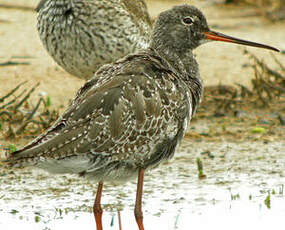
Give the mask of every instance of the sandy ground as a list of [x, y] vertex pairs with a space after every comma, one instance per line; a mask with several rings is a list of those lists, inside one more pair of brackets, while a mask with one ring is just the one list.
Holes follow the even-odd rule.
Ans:
[[[243, 125], [239, 119], [222, 118], [214, 122], [208, 119], [194, 120], [190, 130], [192, 134], [186, 137], [173, 160], [146, 175], [144, 206], [147, 229], [178, 229], [189, 229], [189, 217], [193, 228], [206, 229], [213, 228], [230, 229], [265, 229], [281, 226], [285, 212], [283, 186], [284, 188], [285, 138], [284, 126], [266, 125], [264, 134], [253, 134], [250, 130], [258, 124], [255, 120]], [[77, 229], [82, 226], [87, 229], [94, 229], [91, 208], [96, 185], [73, 176], [54, 176], [35, 169], [15, 170], [15, 171], [0, 169], [0, 228], [11, 229], [60, 229], [64, 228]], [[27, 85], [32, 86], [40, 81], [40, 86], [33, 95], [35, 99], [40, 92], [45, 92], [50, 96], [52, 104], [55, 108], [61, 105], [66, 106], [83, 81], [68, 74], [51, 59], [41, 44], [36, 29], [36, 13], [32, 10], [7, 9], [0, 7], [0, 63], [7, 61], [29, 62], [27, 65], [0, 67], [0, 96], [8, 92], [18, 83], [27, 80]], [[209, 24], [213, 29], [233, 36], [268, 44], [285, 49], [285, 22], [271, 23], [259, 17], [245, 17], [253, 11], [249, 8], [226, 7], [210, 1], [168, 1], [146, 0], [152, 17], [154, 17], [163, 10], [180, 3], [190, 3], [199, 6], [207, 16]], [[198, 48], [195, 52], [201, 68], [201, 74], [206, 85], [212, 85], [220, 83], [232, 85], [237, 82], [249, 86], [253, 71], [245, 66], [249, 64], [249, 58], [243, 55], [242, 49], [238, 46], [213, 42]], [[124, 229], [136, 229], [132, 212], [135, 190], [135, 180], [126, 185], [115, 188], [107, 184], [104, 196], [104, 204], [106, 229], [117, 229], [117, 225], [110, 227], [110, 223], [118, 208], [123, 210]], [[202, 158], [204, 165], [204, 173], [208, 176], [203, 180], [198, 180], [195, 162], [197, 156]], [[274, 65], [269, 51], [250, 48], [251, 52], [264, 59], [270, 65]], [[10, 0], [5, 3], [34, 8], [39, 1], [33, 0]], [[270, 193], [271, 208], [267, 207], [264, 202]], [[285, 64], [285, 57], [280, 54], [275, 54], [281, 62]], [[14, 143], [24, 143], [29, 141], [21, 139]], [[0, 139], [1, 144], [11, 143]], [[131, 227], [127, 228], [129, 222]]]

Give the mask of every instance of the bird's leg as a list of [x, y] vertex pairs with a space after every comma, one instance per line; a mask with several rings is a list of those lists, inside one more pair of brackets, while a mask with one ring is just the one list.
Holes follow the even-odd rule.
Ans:
[[142, 199], [143, 183], [144, 169], [139, 169], [138, 176], [137, 190], [136, 197], [135, 209], [134, 212], [137, 224], [138, 224], [139, 230], [144, 230], [143, 223], [142, 203]]
[[119, 230], [122, 230], [121, 218], [120, 211], [119, 209], [117, 212], [118, 216]]
[[101, 196], [102, 192], [103, 182], [99, 182], [97, 191], [94, 203], [93, 210], [94, 215], [96, 223], [97, 230], [102, 230], [102, 215], [103, 211], [101, 207], [100, 200], [101, 202]]

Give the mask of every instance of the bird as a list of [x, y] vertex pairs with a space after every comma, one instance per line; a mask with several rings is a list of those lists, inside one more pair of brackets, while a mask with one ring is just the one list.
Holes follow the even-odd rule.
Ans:
[[263, 48], [278, 51], [278, 49], [270, 46], [235, 38], [209, 29], [205, 16], [199, 9], [193, 6], [184, 4], [176, 6], [161, 13], [155, 22], [149, 45], [146, 49], [126, 56], [111, 64], [104, 65], [81, 87], [64, 113], [49, 129], [30, 143], [8, 156], [5, 162], [8, 166], [13, 167], [35, 166], [46, 170], [52, 173], [72, 173], [99, 182], [93, 209], [97, 230], [102, 230], [102, 210], [100, 202], [103, 188], [103, 183], [111, 181], [122, 183], [137, 176], [137, 188], [134, 214], [139, 230], [144, 230], [142, 206], [143, 180], [146, 171], [156, 167], [162, 162], [173, 157], [176, 148], [183, 138], [192, 117], [201, 101], [203, 89], [203, 83], [200, 76], [198, 64], [193, 55], [193, 50], [205, 42], [216, 40]]
[[86, 80], [92, 77], [98, 68], [104, 64], [110, 63], [128, 54], [147, 47], [150, 38], [151, 28], [151, 20], [144, 0], [41, 0], [36, 8], [37, 14], [37, 28], [40, 39], [44, 47], [57, 64], [70, 74], [82, 79]]

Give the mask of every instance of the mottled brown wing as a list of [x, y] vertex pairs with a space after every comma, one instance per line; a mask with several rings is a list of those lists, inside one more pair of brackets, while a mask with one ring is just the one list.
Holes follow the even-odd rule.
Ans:
[[[31, 145], [19, 151], [9, 159], [13, 163], [36, 163], [51, 159], [63, 159], [67, 157], [86, 154], [100, 155], [111, 157], [113, 161], [120, 160], [127, 160], [143, 165], [156, 154], [157, 146], [165, 141], [174, 140], [178, 135], [183, 136], [191, 109], [189, 103], [187, 91], [179, 89], [181, 83], [170, 73], [159, 69], [152, 63], [142, 59], [127, 64], [121, 63], [117, 71], [110, 71], [108, 68], [98, 74], [92, 84], [88, 81], [82, 88], [74, 101], [53, 128]], [[157, 159], [155, 163], [166, 157], [167, 152]], [[172, 154], [173, 150], [168, 154]]]

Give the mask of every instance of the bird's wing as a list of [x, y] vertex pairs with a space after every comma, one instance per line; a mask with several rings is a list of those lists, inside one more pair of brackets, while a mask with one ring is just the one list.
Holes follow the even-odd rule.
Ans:
[[48, 0], [41, 0], [38, 4], [35, 9], [36, 12], [39, 12], [46, 2]]
[[126, 8], [130, 14], [130, 15], [134, 17], [134, 21], [137, 20], [139, 20], [140, 22], [147, 23], [150, 27], [151, 25], [151, 20], [148, 11], [146, 3], [145, 4], [144, 0], [130, 1], [128, 0], [124, 0], [122, 1]]
[[174, 76], [170, 73], [159, 68], [153, 64], [154, 63], [137, 57], [138, 61], [125, 62], [118, 64], [121, 68], [112, 67], [112, 69], [106, 68], [96, 73], [95, 80], [88, 81], [79, 91], [74, 101], [58, 121], [47, 132], [25, 147], [11, 155], [8, 160], [11, 165], [20, 164], [25, 162], [35, 164], [46, 159], [60, 159], [71, 156], [84, 154], [88, 153], [96, 155], [100, 155], [111, 156], [115, 159], [125, 159], [132, 158], [138, 161], [148, 158], [147, 154], [151, 154], [157, 145], [165, 140], [171, 140], [183, 129], [185, 129], [185, 118], [190, 115], [189, 99], [186, 92], [176, 89], [179, 87]]

